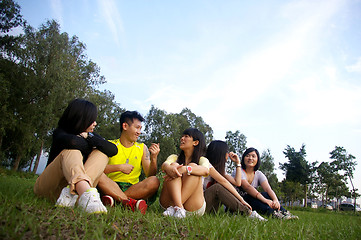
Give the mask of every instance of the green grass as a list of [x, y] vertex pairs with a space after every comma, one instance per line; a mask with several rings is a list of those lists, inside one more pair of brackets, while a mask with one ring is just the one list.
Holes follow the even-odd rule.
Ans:
[[217, 214], [207, 214], [202, 217], [191, 216], [184, 219], [175, 219], [161, 216], [162, 210], [157, 202], [150, 206], [145, 217], [138, 212], [133, 213], [120, 207], [111, 208], [106, 215], [87, 214], [79, 209], [61, 208], [56, 208], [53, 203], [35, 196], [32, 189], [37, 176], [29, 174], [14, 173], [0, 169], [0, 239], [361, 239], [361, 216], [350, 213], [341, 213], [322, 210], [290, 210], [295, 214], [299, 216], [300, 220], [290, 221], [283, 221], [276, 219], [270, 219], [265, 223], [250, 220], [240, 215], [232, 215], [221, 212]]

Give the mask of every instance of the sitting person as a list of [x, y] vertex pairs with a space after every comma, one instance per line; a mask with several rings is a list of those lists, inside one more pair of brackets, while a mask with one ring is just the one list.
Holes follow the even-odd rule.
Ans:
[[198, 130], [194, 128], [189, 128], [184, 131], [180, 141], [180, 147], [181, 151], [178, 157], [174, 154], [169, 156], [166, 161], [162, 165], [162, 169], [166, 174], [163, 184], [163, 186], [159, 200], [162, 207], [166, 209], [162, 214], [166, 216], [172, 216], [178, 218], [185, 218], [187, 211], [199, 215], [203, 215], [205, 211], [206, 205], [203, 194], [202, 183], [202, 177], [209, 175], [209, 161], [204, 157], [205, 149], [206, 148], [204, 135]]
[[97, 110], [95, 105], [88, 101], [80, 99], [74, 99], [65, 110], [58, 123], [58, 127], [54, 130], [52, 143], [46, 168], [37, 179], [34, 188], [34, 193], [39, 196], [45, 197], [56, 201], [56, 206], [65, 207], [74, 207], [76, 203], [88, 213], [107, 213], [107, 209], [102, 203], [98, 192], [96, 188], [98, 182], [108, 162], [109, 157], [113, 156], [117, 153], [117, 149], [115, 145], [105, 140], [93, 131], [96, 124]]
[[[144, 215], [147, 209], [147, 204], [145, 200], [149, 200], [158, 190], [160, 184], [159, 179], [155, 176], [157, 172], [157, 157], [160, 151], [159, 144], [152, 144], [149, 149], [145, 144], [136, 142], [141, 132], [143, 118], [137, 111], [126, 111], [120, 115], [120, 126], [121, 134], [119, 139], [110, 141], [115, 144], [118, 150], [118, 154], [110, 158], [108, 164], [99, 180], [98, 187], [103, 195], [102, 200], [104, 204], [113, 206], [114, 201], [121, 202], [124, 206], [129, 207], [134, 211], [138, 208]], [[139, 179], [142, 168], [147, 178], [140, 182]]]
[[[242, 198], [233, 186], [234, 185], [241, 185], [241, 164], [238, 156], [232, 152], [228, 153], [228, 147], [225, 142], [216, 140], [210, 143], [207, 149], [206, 158], [209, 160], [210, 164], [209, 176], [205, 178], [203, 186], [204, 190], [204, 195], [206, 203], [206, 212], [217, 212], [222, 203], [230, 212], [240, 212], [251, 218], [254, 218], [263, 221], [267, 221], [255, 211], [252, 211], [252, 207]], [[237, 165], [235, 178], [225, 173], [225, 165], [228, 157]]]
[[[260, 163], [260, 158], [258, 150], [254, 148], [248, 148], [243, 154], [241, 159], [242, 173], [242, 180], [241, 186], [238, 186], [237, 189], [242, 197], [253, 207], [251, 208], [255, 210], [262, 214], [270, 215], [276, 218], [283, 219], [298, 219], [298, 217], [292, 214], [281, 206], [276, 195], [270, 186], [266, 177], [262, 172], [258, 170]], [[265, 192], [260, 193], [255, 189], [259, 186], [261, 186]]]

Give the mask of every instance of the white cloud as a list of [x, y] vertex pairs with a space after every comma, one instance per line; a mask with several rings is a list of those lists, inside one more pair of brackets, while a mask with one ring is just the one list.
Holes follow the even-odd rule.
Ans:
[[56, 20], [59, 22], [60, 26], [63, 26], [63, 9], [62, 5], [61, 0], [51, 0], [51, 5], [52, 11], [54, 15]]
[[356, 72], [361, 73], [361, 57], [359, 57], [356, 63], [349, 66], [346, 66], [346, 70], [349, 72]]
[[121, 35], [124, 31], [123, 27], [123, 23], [120, 15], [118, 10], [116, 1], [112, 0], [98, 0], [98, 4], [100, 5], [101, 14], [102, 13], [113, 36], [115, 42], [118, 46], [120, 45], [120, 41]]
[[[331, 67], [325, 67], [322, 72], [314, 73], [314, 75], [308, 78], [299, 80], [299, 81], [291, 86], [296, 97], [291, 102], [291, 106], [298, 117], [300, 125], [315, 126], [330, 126], [338, 124], [356, 124], [360, 122], [361, 114], [359, 107], [361, 104], [361, 87], [350, 85], [340, 79], [338, 79], [336, 69]], [[331, 78], [330, 78], [330, 70], [331, 72]]]

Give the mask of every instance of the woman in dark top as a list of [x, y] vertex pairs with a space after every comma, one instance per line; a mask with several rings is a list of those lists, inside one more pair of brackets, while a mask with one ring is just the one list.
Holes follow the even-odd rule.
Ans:
[[61, 117], [58, 123], [58, 128], [53, 131], [53, 140], [48, 160], [47, 166], [43, 172], [38, 178], [34, 187], [34, 192], [39, 196], [45, 197], [56, 201], [56, 206], [67, 207], [73, 207], [76, 203], [87, 212], [92, 213], [106, 213], [107, 211], [100, 199], [99, 194], [95, 188], [98, 182], [100, 176], [103, 172], [108, 162], [108, 158], [117, 154], [117, 149], [115, 145], [107, 141], [97, 134], [93, 132], [96, 125], [97, 110], [95, 105], [88, 101], [80, 99], [74, 99], [68, 106]]

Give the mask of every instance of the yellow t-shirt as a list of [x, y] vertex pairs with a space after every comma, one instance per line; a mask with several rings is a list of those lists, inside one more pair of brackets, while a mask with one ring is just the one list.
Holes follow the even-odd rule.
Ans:
[[[208, 170], [210, 167], [210, 165], [209, 160], [205, 157], [200, 157], [198, 165], [206, 167]], [[166, 160], [165, 163], [171, 164], [172, 163], [176, 162], [178, 158], [179, 157], [175, 154], [170, 155]]]
[[127, 163], [134, 166], [134, 168], [130, 174], [125, 174], [121, 172], [113, 172], [106, 175], [115, 182], [125, 182], [133, 184], [133, 185], [139, 182], [139, 177], [141, 173], [142, 167], [141, 162], [143, 155], [144, 143], [139, 143], [135, 142], [132, 147], [126, 148], [122, 145], [119, 139], [114, 140], [109, 140], [116, 145], [118, 149], [118, 153], [114, 156], [109, 158], [108, 164], [110, 165], [123, 164]]

